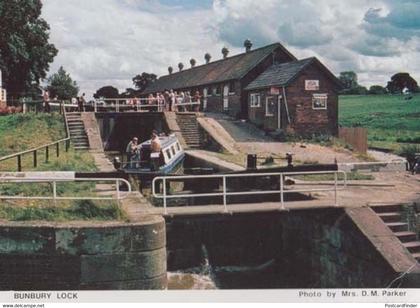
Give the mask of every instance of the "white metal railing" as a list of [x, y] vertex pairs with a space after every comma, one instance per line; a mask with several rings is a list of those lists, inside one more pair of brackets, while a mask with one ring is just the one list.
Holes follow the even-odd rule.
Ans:
[[[313, 172], [294, 172], [260, 173], [232, 174], [195, 175], [187, 176], [165, 176], [155, 177], [152, 182], [152, 193], [155, 198], [163, 199], [164, 213], [167, 214], [167, 199], [195, 197], [223, 197], [223, 203], [224, 211], [228, 213], [227, 200], [227, 196], [248, 195], [280, 194], [280, 208], [285, 209], [284, 195], [288, 193], [307, 192], [334, 191], [334, 205], [338, 207], [338, 197], [337, 192], [344, 189], [347, 185], [347, 174], [343, 171], [315, 171]], [[192, 179], [197, 180], [202, 179], [222, 179], [222, 190], [217, 192], [180, 194], [170, 195], [167, 191], [167, 183], [173, 180], [183, 180]], [[279, 177], [279, 190], [240, 191], [228, 191], [227, 186], [227, 179], [236, 178], [256, 178], [259, 177]], [[284, 180], [286, 176], [299, 175], [320, 175], [323, 174], [334, 174], [334, 183], [332, 184], [333, 188], [309, 188], [286, 190]], [[157, 193], [156, 188], [159, 181], [162, 183], [162, 193]], [[338, 179], [339, 174], [343, 174], [343, 181]], [[329, 184], [323, 183], [319, 186], [325, 186]], [[340, 183], [343, 185], [339, 187]]]
[[[54, 202], [58, 200], [116, 200], [118, 201], [126, 198], [131, 191], [131, 185], [127, 180], [120, 178], [74, 178], [50, 177], [46, 178], [41, 176], [37, 177], [9, 177], [0, 177], [0, 185], [5, 184], [15, 183], [19, 184], [24, 183], [48, 183], [52, 184], [52, 196], [24, 196], [20, 195], [12, 196], [0, 194], [0, 200], [18, 199], [23, 200], [54, 200]], [[84, 181], [97, 182], [110, 182], [115, 183], [115, 196], [59, 196], [57, 193], [57, 183], [63, 183], [76, 182], [74, 181], [80, 182]], [[127, 191], [121, 191], [119, 187], [121, 182], [127, 185]]]
[[[158, 112], [162, 112], [168, 107], [165, 101], [158, 100], [155, 98], [107, 98], [105, 99], [95, 99], [93, 105], [94, 112], [96, 112], [102, 108], [105, 109], [115, 109], [116, 112], [127, 110], [142, 111], [143, 109], [147, 110], [152, 108], [156, 108]], [[194, 106], [201, 105], [199, 101], [184, 102], [180, 102], [179, 103], [177, 99], [174, 105], [176, 107]]]

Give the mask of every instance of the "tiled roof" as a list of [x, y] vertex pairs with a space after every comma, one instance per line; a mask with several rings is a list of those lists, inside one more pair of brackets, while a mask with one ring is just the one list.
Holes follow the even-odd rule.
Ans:
[[250, 90], [267, 87], [274, 86], [285, 86], [296, 76], [308, 65], [312, 63], [315, 58], [309, 58], [301, 60], [274, 65], [273, 65], [261, 74], [248, 85], [244, 90]]
[[336, 83], [339, 88], [341, 85], [337, 78], [315, 57], [305, 59], [279, 64], [273, 65], [261, 74], [248, 85], [244, 90], [252, 90], [274, 86], [285, 86], [291, 83], [306, 67], [315, 62], [321, 66], [324, 71], [326, 71], [332, 80], [332, 81]]
[[161, 76], [158, 80], [148, 87], [142, 94], [160, 92], [166, 89], [176, 89], [187, 88], [226, 81], [228, 80], [239, 79], [246, 75], [248, 72], [274, 51], [279, 48], [284, 52], [289, 55], [292, 60], [295, 57], [289, 53], [280, 43], [273, 44], [244, 53], [198, 66], [168, 75]]

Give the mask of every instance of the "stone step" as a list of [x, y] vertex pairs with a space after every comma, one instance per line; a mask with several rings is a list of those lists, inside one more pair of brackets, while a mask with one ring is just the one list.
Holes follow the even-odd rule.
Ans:
[[401, 220], [401, 214], [398, 212], [388, 212], [384, 213], [378, 213], [378, 216], [385, 222], [400, 222]]
[[403, 231], [399, 232], [395, 232], [394, 234], [400, 241], [404, 243], [407, 242], [411, 242], [416, 241], [416, 233], [408, 231]]
[[399, 222], [393, 222], [391, 223], [384, 223], [392, 230], [390, 231], [397, 232], [408, 231], [408, 225], [407, 223]]
[[411, 253], [415, 253], [420, 252], [420, 241], [412, 241], [414, 242], [409, 242], [403, 243], [403, 246], [407, 248]]
[[401, 209], [401, 204], [391, 204], [379, 203], [377, 204], [369, 204], [369, 205], [376, 213], [395, 212], [399, 212]]

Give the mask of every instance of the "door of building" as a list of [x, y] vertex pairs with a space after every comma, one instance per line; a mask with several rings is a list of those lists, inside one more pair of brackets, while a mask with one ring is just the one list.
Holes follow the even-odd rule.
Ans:
[[205, 88], [203, 90], [203, 110], [206, 111], [207, 109], [207, 102], [208, 90], [209, 89]]
[[223, 91], [223, 107], [224, 111], [227, 111], [229, 108], [229, 86], [227, 83], [225, 86], [224, 84]]

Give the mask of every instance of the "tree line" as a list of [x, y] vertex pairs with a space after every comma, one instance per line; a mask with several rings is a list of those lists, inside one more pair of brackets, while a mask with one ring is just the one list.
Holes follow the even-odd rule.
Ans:
[[340, 72], [339, 79], [343, 85], [343, 89], [340, 94], [349, 95], [365, 95], [369, 94], [371, 95], [394, 94], [401, 94], [405, 89], [412, 93], [420, 92], [420, 88], [416, 80], [409, 75], [411, 74], [402, 72], [401, 73], [397, 73], [392, 76], [391, 77], [386, 86], [377, 85], [373, 85], [368, 89], [367, 87], [363, 86], [358, 83], [358, 78], [357, 74], [353, 71]]

